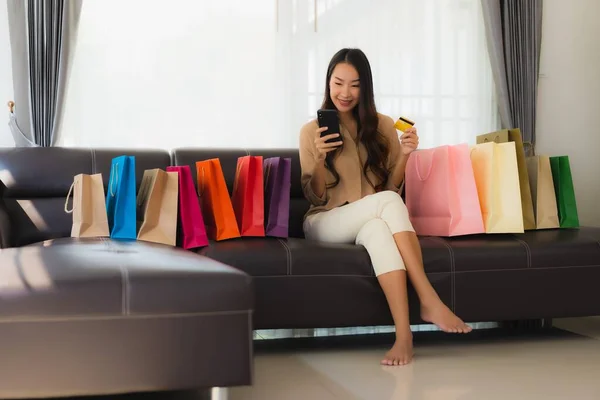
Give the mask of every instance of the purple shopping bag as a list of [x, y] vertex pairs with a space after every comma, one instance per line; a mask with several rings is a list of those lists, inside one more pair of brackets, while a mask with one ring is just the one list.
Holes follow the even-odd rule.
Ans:
[[166, 172], [178, 172], [179, 178], [179, 236], [179, 245], [185, 249], [189, 249], [208, 246], [209, 243], [196, 189], [193, 180], [190, 167], [186, 166], [168, 166]]
[[264, 159], [264, 174], [265, 194], [264, 198], [265, 210], [265, 232], [266, 236], [287, 238], [289, 234], [290, 190], [291, 192], [291, 158], [274, 157]]

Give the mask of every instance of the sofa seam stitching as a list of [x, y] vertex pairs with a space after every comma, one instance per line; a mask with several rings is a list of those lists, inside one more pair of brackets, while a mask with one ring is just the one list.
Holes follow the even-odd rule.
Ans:
[[430, 237], [436, 241], [441, 242], [448, 250], [451, 258], [450, 263], [451, 288], [451, 308], [454, 313], [456, 313], [456, 304], [455, 276], [456, 272], [455, 263], [455, 258], [454, 251], [450, 244], [442, 238], [436, 237]]
[[[565, 266], [547, 267], [525, 268], [496, 269], [476, 270], [454, 271], [454, 274], [477, 273], [484, 272], [527, 271], [545, 270], [554, 269], [588, 268], [600, 267], [600, 264], [591, 264], [589, 265], [581, 265]], [[372, 275], [344, 274], [297, 274], [292, 277], [340, 277], [363, 278], [372, 278]], [[252, 277], [253, 279], [268, 278], [283, 278], [289, 276], [283, 275], [257, 275]], [[450, 272], [430, 272], [426, 275], [453, 274]]]
[[532, 261], [531, 250], [529, 246], [526, 242], [521, 239], [518, 238], [514, 235], [512, 235], [514, 239], [518, 242], [524, 247], [526, 251], [527, 261], [527, 269], [532, 268]]
[[109, 315], [105, 316], [101, 315], [94, 316], [84, 315], [47, 317], [35, 318], [0, 318], [0, 324], [5, 323], [43, 322], [60, 321], [75, 321], [113, 320], [136, 319], [163, 318], [189, 317], [209, 316], [207, 317], [229, 315], [242, 315], [247, 314], [251, 316], [254, 312], [250, 309], [246, 310], [234, 310], [230, 311], [204, 312], [180, 313], [150, 314], [130, 314], [125, 317], [122, 315]]
[[292, 275], [292, 259], [291, 250], [288, 246], [282, 239], [278, 238], [277, 239], [284, 248], [285, 248], [287, 257], [287, 273], [288, 275]]

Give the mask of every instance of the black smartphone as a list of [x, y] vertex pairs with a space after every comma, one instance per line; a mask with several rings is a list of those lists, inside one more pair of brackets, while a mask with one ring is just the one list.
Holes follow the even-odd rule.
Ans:
[[[321, 133], [321, 137], [326, 136], [331, 134], [340, 133], [340, 124], [337, 110], [319, 109], [317, 112], [317, 118], [319, 127], [327, 127], [328, 129]], [[330, 139], [325, 142], [327, 143], [339, 141], [342, 141], [341, 133], [339, 137]]]

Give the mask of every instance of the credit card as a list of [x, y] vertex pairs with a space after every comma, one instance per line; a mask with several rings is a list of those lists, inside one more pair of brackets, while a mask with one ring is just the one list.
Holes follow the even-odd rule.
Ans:
[[403, 132], [404, 132], [414, 126], [415, 122], [412, 121], [405, 117], [400, 117], [396, 122], [394, 126], [395, 126], [395, 128]]

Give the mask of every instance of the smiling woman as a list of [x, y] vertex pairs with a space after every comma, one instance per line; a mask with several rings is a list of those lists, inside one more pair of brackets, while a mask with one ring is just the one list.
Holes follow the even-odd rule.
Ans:
[[[324, 93], [322, 78], [331, 54], [343, 47], [359, 47], [369, 56], [375, 79], [375, 100], [379, 111], [392, 116], [407, 115], [419, 124], [423, 147], [474, 140], [475, 134], [495, 129], [497, 125], [490, 68], [485, 45], [479, 0], [375, 0], [368, 2], [313, 0], [263, 0], [250, 2], [243, 0], [173, 0], [167, 8], [162, 0], [105, 0], [83, 2], [76, 49], [67, 95], [61, 134], [63, 146], [125, 146], [170, 148], [178, 146], [223, 147], [297, 147], [297, 127], [314, 117]], [[398, 22], [397, 15], [410, 15], [408, 24]], [[353, 90], [353, 82], [338, 81]], [[339, 97], [340, 107], [350, 99]]]

